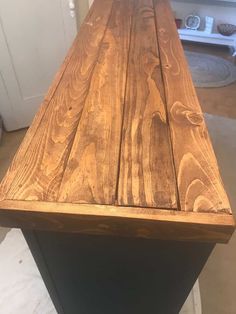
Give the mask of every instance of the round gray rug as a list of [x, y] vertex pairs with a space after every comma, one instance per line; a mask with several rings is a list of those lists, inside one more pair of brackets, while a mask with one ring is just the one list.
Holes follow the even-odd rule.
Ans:
[[191, 72], [193, 81], [195, 86], [198, 87], [208, 88], [211, 87], [219, 87], [226, 86], [236, 81], [236, 66], [232, 63], [220, 57], [210, 55], [206, 54], [193, 52], [189, 51], [185, 51], [185, 55], [186, 55]]

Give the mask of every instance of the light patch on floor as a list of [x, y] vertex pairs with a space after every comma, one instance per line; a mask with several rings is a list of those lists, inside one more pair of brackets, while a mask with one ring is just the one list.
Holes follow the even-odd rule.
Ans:
[[6, 314], [55, 314], [57, 313], [54, 308], [40, 274], [37, 268], [24, 237], [19, 229], [12, 229], [6, 236], [4, 241], [0, 244], [0, 279], [0, 312]]

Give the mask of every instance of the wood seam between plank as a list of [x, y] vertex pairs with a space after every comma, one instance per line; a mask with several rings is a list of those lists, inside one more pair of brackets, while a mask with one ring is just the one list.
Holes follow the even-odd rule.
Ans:
[[65, 166], [63, 170], [61, 178], [59, 188], [58, 186], [58, 191], [55, 199], [58, 200], [60, 191], [61, 189], [64, 176], [66, 168], [67, 163], [71, 155], [71, 151], [74, 143], [74, 140], [76, 136], [79, 126], [81, 120], [83, 115], [84, 111], [85, 104], [90, 91], [91, 84], [95, 69], [97, 65], [97, 62], [99, 58], [103, 41], [106, 33], [107, 32], [107, 28], [110, 21], [111, 15], [112, 17], [112, 12], [114, 8], [114, 2], [113, 0], [112, 5], [106, 25], [102, 38], [100, 42], [98, 50], [97, 59], [94, 65], [92, 72], [91, 77], [88, 88], [87, 94], [84, 100], [84, 103], [81, 114], [76, 127], [73, 137], [69, 146], [70, 146], [68, 154], [66, 158], [65, 159]]
[[[157, 207], [177, 209], [175, 174], [172, 159], [168, 131], [168, 126], [166, 122], [166, 110], [164, 104], [164, 87], [159, 60], [155, 21], [153, 1], [136, 1], [131, 32], [129, 62], [127, 71], [127, 75], [125, 99], [124, 117], [122, 129], [123, 134], [121, 151], [119, 180], [118, 185], [119, 190], [117, 195], [119, 205], [125, 205], [131, 201], [132, 205], [143, 206], [153, 208]], [[160, 159], [163, 154], [158, 154], [163, 147], [167, 166], [167, 171], [162, 171]], [[165, 140], [157, 146], [162, 134]], [[149, 154], [145, 154], [148, 148], [144, 143], [149, 142]], [[135, 135], [132, 136], [133, 124], [136, 126], [135, 131]], [[151, 135], [151, 128], [155, 125], [154, 133]], [[138, 137], [143, 140], [143, 144], [138, 143]], [[152, 165], [154, 159], [159, 166]], [[138, 94], [142, 99], [141, 103], [137, 98]], [[147, 17], [146, 14], [150, 15], [151, 23]], [[155, 100], [159, 99], [160, 96], [160, 100], [155, 105]], [[130, 153], [135, 161], [131, 161]], [[156, 66], [152, 68], [155, 59]], [[157, 75], [156, 80], [152, 75]], [[163, 115], [163, 120], [158, 115]], [[144, 175], [144, 181], [140, 176]], [[133, 109], [136, 105], [138, 110]], [[163, 192], [167, 187], [168, 191]], [[139, 177], [138, 172], [142, 173]], [[155, 92], [159, 95], [157, 98]], [[140, 66], [136, 65], [140, 62]], [[140, 93], [143, 88], [145, 90]], [[151, 67], [149, 71], [149, 64]]]
[[[212, 178], [215, 180], [215, 184], [210, 184], [211, 194], [214, 189], [215, 196], [220, 198], [219, 200], [206, 210], [203, 208], [197, 211], [200, 212], [211, 212], [215, 211], [224, 212], [230, 212], [230, 206], [220, 175], [216, 158], [208, 132], [201, 108], [193, 85], [188, 66], [181, 43], [176, 30], [176, 27], [173, 16], [171, 14], [171, 8], [168, 1], [160, 0], [154, 0], [157, 29], [159, 29], [157, 36], [159, 43], [161, 42], [160, 48], [167, 43], [161, 39], [160, 33], [166, 29], [167, 33], [170, 29], [174, 32], [176, 42], [178, 47], [177, 51], [183, 63], [180, 73], [183, 69], [182, 75], [187, 76], [189, 80], [186, 88], [191, 87], [193, 92], [187, 96], [193, 100], [195, 108], [194, 112], [202, 117], [202, 124], [208, 138], [203, 144], [207, 154], [203, 154], [199, 149], [201, 156], [208, 167], [206, 173], [203, 169], [203, 173], [207, 179], [211, 182]], [[183, 201], [183, 194], [179, 185], [179, 168], [178, 163], [182, 161], [174, 154], [174, 162], [176, 171], [177, 185], [181, 211], [193, 211], [193, 205], [187, 209], [185, 206], [185, 198]], [[174, 123], [170, 123], [169, 126], [171, 135], [173, 151], [176, 151], [174, 141], [175, 133], [172, 127]], [[162, 68], [165, 78], [165, 87], [168, 86], [168, 81], [171, 76], [169, 71], [165, 70], [165, 66]], [[164, 24], [163, 15], [165, 12], [168, 16], [166, 17], [169, 21], [169, 25], [164, 27], [160, 22], [160, 18]], [[173, 104], [169, 109], [169, 102], [167, 99], [166, 103], [168, 107], [168, 117], [170, 117]], [[168, 57], [170, 56], [166, 53], [170, 51], [164, 49], [163, 54], [167, 54], [166, 59], [167, 67], [169, 62]], [[209, 166], [209, 159], [213, 159], [214, 164], [213, 168]], [[192, 111], [191, 101], [189, 107], [187, 103], [188, 110]], [[225, 202], [224, 206], [220, 206], [221, 202]], [[163, 7], [164, 13], [159, 11]], [[168, 7], [168, 13], [164, 10]], [[179, 82], [183, 85], [185, 82]], [[172, 56], [174, 57], [176, 62], [176, 56]], [[185, 101], [189, 101], [188, 97]], [[169, 89], [173, 92], [171, 93], [174, 94], [173, 90]], [[156, 17], [160, 15], [159, 19]], [[168, 43], [169, 45], [169, 37], [168, 39]], [[166, 49], [170, 49], [168, 46]], [[186, 190], [184, 190], [185, 194]]]
[[124, 95], [124, 101], [122, 114], [121, 129], [120, 134], [119, 153], [118, 161], [117, 174], [116, 186], [115, 195], [115, 204], [113, 205], [118, 205], [118, 196], [119, 188], [120, 172], [121, 158], [122, 140], [123, 130], [125, 114], [126, 102], [127, 84], [128, 73], [129, 65], [128, 67], [130, 54], [131, 42], [131, 37], [133, 29], [133, 17], [134, 13], [135, 3], [136, 2], [132, 1], [132, 11], [130, 24], [129, 41], [129, 45], [127, 58], [126, 77]]
[[[43, 122], [48, 121], [48, 117], [51, 111], [54, 111], [54, 98], [61, 86], [64, 86], [64, 84], [67, 80], [67, 73], [70, 73], [70, 65], [73, 60], [77, 58], [78, 50], [82, 44], [81, 43], [81, 38], [80, 34], [76, 36], [76, 38], [66, 57], [55, 78], [52, 85], [56, 84], [50, 88], [45, 99], [42, 106], [36, 115], [33, 124], [33, 128], [31, 127], [27, 133], [26, 138], [17, 153], [15, 160], [10, 168], [10, 170], [5, 177], [0, 186], [0, 199], [4, 199], [9, 198], [9, 194], [11, 194], [13, 183], [17, 182], [17, 178], [21, 173], [19, 168], [22, 169], [21, 164], [25, 157], [30, 156], [30, 150], [34, 141], [35, 135], [38, 139], [41, 130], [40, 126]], [[103, 20], [102, 27], [103, 31], [99, 34], [99, 40], [97, 43], [95, 52], [97, 53], [98, 51], [99, 44], [106, 28], [107, 21], [110, 15], [112, 6], [112, 1], [101, 0], [95, 2], [95, 8], [104, 3], [109, 5], [104, 14], [100, 9]], [[93, 15], [97, 16], [93, 6], [93, 10], [90, 10], [81, 28], [82, 34], [84, 34], [90, 26], [86, 26]], [[61, 169], [63, 172], [64, 168], [64, 164], [63, 162]], [[94, 57], [94, 62], [97, 61], [96, 54]], [[66, 153], [69, 153], [68, 147]], [[75, 126], [78, 120], [78, 119], [76, 119]], [[60, 180], [58, 180], [58, 184], [60, 184]]]
[[167, 102], [167, 98], [165, 82], [163, 72], [162, 64], [162, 60], [160, 51], [159, 38], [157, 28], [157, 19], [154, 1], [156, 0], [152, 0], [153, 9], [154, 13], [155, 26], [156, 34], [157, 46], [160, 63], [161, 77], [162, 77], [164, 92], [164, 103], [166, 114], [167, 126], [167, 130], [168, 136], [172, 162], [174, 173], [174, 177], [176, 189], [176, 194], [177, 210], [181, 211], [180, 199], [179, 194], [177, 176], [177, 172], [174, 157], [174, 153], [172, 139], [170, 127], [169, 117], [168, 113]]

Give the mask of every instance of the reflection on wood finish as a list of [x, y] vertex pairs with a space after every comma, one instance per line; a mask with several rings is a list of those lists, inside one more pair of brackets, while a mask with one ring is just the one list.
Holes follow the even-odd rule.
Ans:
[[176, 171], [181, 210], [191, 211], [216, 212], [230, 212], [230, 206], [221, 181], [215, 157], [208, 134], [201, 110], [186, 62], [181, 44], [178, 38], [176, 28], [170, 8], [168, 4], [165, 0], [155, 0], [156, 21], [158, 32], [157, 36], [159, 44], [166, 94], [167, 105], [172, 139], [173, 155]]
[[90, 89], [85, 104], [82, 116], [77, 131], [59, 193], [59, 200], [72, 202], [85, 203], [113, 204], [115, 200], [119, 156], [120, 138], [124, 101], [130, 30], [130, 26], [133, 7], [131, 0], [128, 5], [123, 1], [114, 1], [114, 4], [111, 17], [108, 24], [101, 48], [98, 61], [91, 82]]
[[127, 204], [141, 206], [165, 208], [176, 208], [175, 183], [174, 172], [172, 163], [171, 152], [168, 134], [164, 101], [164, 89], [162, 80], [155, 28], [154, 12], [151, 0], [139, 0], [135, 2], [135, 11], [131, 33], [131, 43], [127, 82], [122, 142], [121, 161], [119, 181], [118, 200], [119, 204], [123, 205]]
[[83, 25], [74, 50], [56, 90], [48, 105], [43, 117], [34, 134], [31, 139], [30, 144], [22, 157], [20, 164], [8, 190], [8, 198], [16, 199], [39, 200], [56, 200], [62, 176], [74, 138], [76, 130], [88, 91], [93, 71], [98, 57], [98, 53], [104, 34], [112, 6], [112, 1], [104, 0], [106, 1], [97, 1], [87, 20]]
[[0, 186], [0, 225], [25, 228], [139, 237], [179, 240], [227, 242], [234, 229], [234, 222], [227, 197], [222, 184], [216, 160], [178, 36], [168, 0], [95, 0], [65, 61], [57, 75], [43, 103]]

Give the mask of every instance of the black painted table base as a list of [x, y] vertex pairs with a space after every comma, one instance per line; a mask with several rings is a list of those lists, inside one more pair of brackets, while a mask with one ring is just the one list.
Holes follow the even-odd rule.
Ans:
[[23, 231], [24, 235], [28, 243], [55, 306], [59, 314], [178, 314], [181, 308], [213, 248], [215, 244], [165, 241], [98, 236], [49, 232]]

